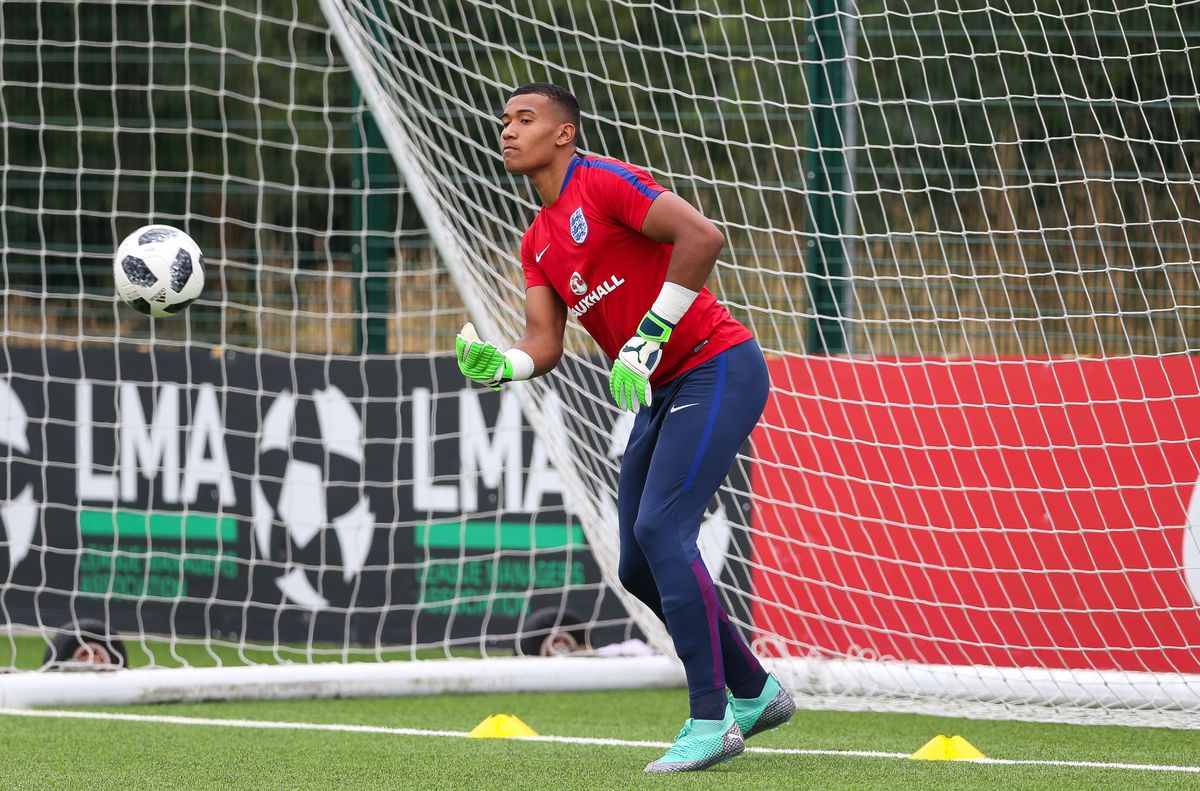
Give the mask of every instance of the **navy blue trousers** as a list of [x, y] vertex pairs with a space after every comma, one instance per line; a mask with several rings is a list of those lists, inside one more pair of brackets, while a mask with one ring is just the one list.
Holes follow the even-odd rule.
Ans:
[[751, 339], [731, 348], [652, 392], [652, 404], [638, 412], [622, 461], [618, 493], [620, 545], [619, 579], [624, 587], [653, 610], [664, 621], [684, 666], [695, 717], [698, 698], [712, 701], [718, 692], [722, 708], [727, 684], [739, 698], [738, 684], [763, 675], [761, 666], [729, 621], [698, 551], [697, 536], [706, 509], [762, 413], [769, 389], [767, 368], [758, 344]]

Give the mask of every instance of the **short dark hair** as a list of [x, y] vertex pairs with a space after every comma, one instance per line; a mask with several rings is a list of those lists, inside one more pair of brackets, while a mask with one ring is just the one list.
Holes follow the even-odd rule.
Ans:
[[517, 88], [511, 93], [510, 98], [517, 96], [534, 94], [545, 96], [555, 105], [567, 115], [570, 122], [574, 124], [578, 135], [580, 131], [580, 107], [574, 95], [567, 90], [555, 84], [542, 82], [536, 82], [523, 85]]

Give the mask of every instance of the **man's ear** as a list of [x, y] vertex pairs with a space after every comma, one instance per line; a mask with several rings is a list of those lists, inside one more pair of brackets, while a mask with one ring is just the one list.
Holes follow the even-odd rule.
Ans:
[[573, 143], [576, 137], [576, 128], [574, 124], [570, 123], [561, 124], [556, 141], [557, 145], [563, 146]]

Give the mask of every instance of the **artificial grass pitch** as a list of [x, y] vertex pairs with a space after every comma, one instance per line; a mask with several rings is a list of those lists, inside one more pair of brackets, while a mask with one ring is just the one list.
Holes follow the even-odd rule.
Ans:
[[[555, 743], [431, 736], [179, 725], [155, 722], [104, 721], [0, 716], [0, 738], [6, 758], [0, 765], [0, 788], [345, 789], [519, 789], [640, 788], [665, 779], [645, 776], [641, 768], [663, 750], [646, 746]], [[687, 716], [684, 691], [474, 695], [407, 698], [145, 706], [90, 709], [139, 715], [366, 725], [465, 733], [492, 714], [512, 713], [543, 735], [668, 742]], [[748, 746], [806, 750], [848, 750], [911, 754], [939, 733], [962, 735], [991, 758], [1185, 765], [1200, 765], [1195, 731], [981, 721], [894, 714], [799, 711], [790, 726], [753, 738]], [[837, 755], [750, 754], [709, 771], [667, 778], [672, 787], [738, 789], [788, 788], [923, 789], [999, 787], [1010, 789], [1062, 787], [1200, 788], [1200, 774], [1068, 766], [983, 764]]]

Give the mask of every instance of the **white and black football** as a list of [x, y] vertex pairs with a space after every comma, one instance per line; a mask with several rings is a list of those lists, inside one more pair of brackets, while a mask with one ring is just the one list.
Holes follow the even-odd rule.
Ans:
[[127, 236], [118, 247], [114, 260], [114, 276], [117, 294], [134, 309], [151, 316], [164, 317], [179, 313], [199, 297], [204, 286], [203, 257], [197, 243], [183, 231], [167, 225], [146, 225]]

